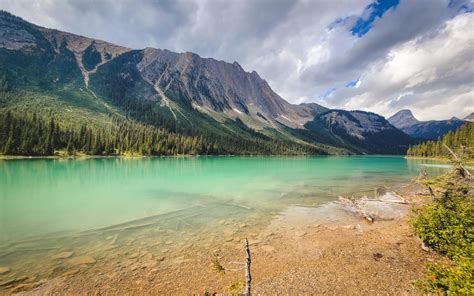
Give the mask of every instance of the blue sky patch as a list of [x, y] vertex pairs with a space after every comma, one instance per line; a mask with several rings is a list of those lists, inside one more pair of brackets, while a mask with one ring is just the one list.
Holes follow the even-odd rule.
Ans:
[[336, 88], [331, 88], [327, 90], [322, 94], [321, 94], [320, 98], [323, 99], [330, 97], [336, 90]]
[[359, 87], [361, 82], [360, 79], [354, 79], [356, 80], [349, 81], [345, 86], [345, 87], [350, 88], [357, 88]]
[[470, 1], [462, 0], [450, 0], [448, 7], [452, 9], [456, 9], [457, 10], [456, 12], [460, 14], [465, 13], [470, 13], [474, 12], [474, 7]]
[[372, 27], [373, 23], [377, 17], [381, 18], [385, 12], [393, 7], [395, 7], [399, 4], [399, 0], [378, 0], [368, 5], [364, 11], [365, 18], [364, 16], [359, 17], [351, 29], [352, 34], [361, 37], [367, 33]]

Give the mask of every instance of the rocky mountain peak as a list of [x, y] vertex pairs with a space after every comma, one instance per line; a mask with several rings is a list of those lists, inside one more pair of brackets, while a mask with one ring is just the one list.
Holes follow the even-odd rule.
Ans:
[[391, 124], [400, 129], [402, 129], [406, 127], [411, 126], [419, 122], [414, 116], [411, 110], [405, 109], [399, 111], [390, 117], [388, 120]]

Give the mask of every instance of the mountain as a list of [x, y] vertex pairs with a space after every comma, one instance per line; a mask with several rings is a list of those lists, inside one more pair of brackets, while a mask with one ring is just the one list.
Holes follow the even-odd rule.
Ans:
[[387, 153], [396, 154], [407, 149], [407, 143], [412, 143], [412, 139], [393, 126], [383, 117], [374, 113], [361, 111], [330, 110], [315, 118], [313, 122], [306, 125], [310, 130], [321, 129], [325, 128], [342, 143], [349, 144], [355, 150], [361, 150], [358, 152], [371, 151], [382, 154]]
[[410, 110], [405, 109], [399, 111], [388, 119], [389, 122], [396, 127], [400, 129], [402, 129], [419, 123], [419, 122], [414, 116]]
[[[211, 58], [205, 58], [193, 53], [177, 53], [166, 50], [150, 48], [139, 50], [118, 46], [104, 41], [37, 26], [2, 10], [0, 14], [0, 111], [25, 112], [34, 112], [44, 117], [54, 116], [59, 127], [79, 134], [79, 127], [86, 124], [91, 128], [99, 130], [118, 125], [122, 126], [124, 121], [164, 129], [174, 139], [179, 135], [201, 139], [213, 147], [212, 153], [255, 154], [403, 153], [412, 140], [378, 115], [360, 111], [331, 110], [314, 103], [290, 104], [273, 91], [267, 82], [255, 72], [246, 72], [237, 62], [229, 63]], [[110, 139], [109, 145], [118, 145], [116, 140]], [[124, 151], [114, 146], [109, 151]], [[100, 152], [102, 148], [98, 147], [95, 151]], [[168, 143], [170, 147], [177, 143]]]
[[417, 138], [428, 140], [435, 140], [441, 137], [445, 134], [450, 131], [454, 131], [466, 121], [454, 117], [448, 120], [442, 120], [438, 121], [434, 120], [428, 121], [419, 121], [415, 118], [410, 110], [400, 110], [389, 118], [388, 119], [389, 122], [396, 127], [412, 137]]
[[474, 120], [474, 112], [470, 114], [465, 117], [464, 120], [467, 121], [473, 122]]

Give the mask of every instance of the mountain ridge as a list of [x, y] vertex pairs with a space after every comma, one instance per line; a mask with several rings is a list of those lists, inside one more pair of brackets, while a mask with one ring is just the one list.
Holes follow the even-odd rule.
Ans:
[[[107, 117], [113, 116], [152, 125], [185, 135], [196, 135], [217, 139], [229, 154], [239, 150], [234, 141], [256, 141], [267, 147], [272, 142], [308, 146], [317, 153], [402, 153], [411, 140], [387, 122], [368, 115], [364, 117], [364, 125], [358, 119], [364, 111], [336, 112], [334, 116], [344, 116], [343, 120], [337, 122], [337, 128], [331, 131], [320, 115], [331, 110], [315, 103], [292, 104], [280, 97], [256, 71], [246, 72], [237, 62], [229, 63], [211, 58], [203, 58], [191, 52], [177, 53], [164, 49], [131, 49], [100, 40], [37, 26], [6, 12], [0, 12], [0, 62], [0, 86], [4, 84], [4, 99], [0, 103], [5, 108], [32, 108], [33, 103], [36, 111], [45, 112], [45, 108], [61, 115], [60, 121], [66, 123], [94, 120], [97, 125], [112, 124]], [[391, 130], [392, 136], [401, 141], [395, 150], [386, 145], [385, 140], [377, 141], [377, 136], [383, 129], [372, 128], [372, 125], [384, 125], [384, 130]], [[18, 92], [27, 92], [42, 98], [48, 98], [48, 105], [44, 102], [30, 102], [23, 99], [9, 100], [10, 96], [19, 97]], [[74, 114], [70, 114], [64, 110], [73, 110]]]
[[445, 134], [450, 131], [454, 131], [465, 122], [465, 121], [455, 117], [447, 120], [438, 120], [420, 121], [413, 116], [411, 110], [404, 109], [395, 113], [395, 114], [388, 118], [388, 121], [393, 125], [407, 134], [415, 138], [418, 138], [426, 140], [435, 140], [441, 137]]

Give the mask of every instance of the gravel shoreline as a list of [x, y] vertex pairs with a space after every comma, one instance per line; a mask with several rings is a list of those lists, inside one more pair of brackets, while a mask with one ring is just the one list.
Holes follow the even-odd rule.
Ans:
[[[203, 251], [191, 248], [180, 257], [165, 259], [139, 252], [126, 256], [118, 254], [114, 257], [98, 257], [96, 262], [90, 261], [49, 280], [20, 284], [2, 293], [19, 292], [24, 295], [105, 294], [174, 294], [203, 294], [207, 292], [227, 295], [231, 286], [242, 286], [244, 271], [239, 263], [244, 260], [243, 236], [249, 235], [252, 263], [253, 293], [263, 295], [292, 294], [345, 295], [381, 294], [386, 295], [416, 295], [420, 293], [413, 283], [424, 277], [426, 263], [443, 260], [438, 254], [423, 251], [418, 240], [407, 225], [411, 205], [421, 203], [424, 198], [415, 193], [417, 189], [411, 185], [403, 187], [404, 196], [411, 204], [394, 204], [396, 211], [384, 208], [386, 217], [371, 224], [336, 202], [313, 208], [294, 206], [277, 215], [263, 231], [253, 234], [251, 229], [240, 234], [225, 234], [231, 236], [216, 250]], [[220, 274], [211, 267], [211, 252], [218, 252], [220, 262], [226, 271]], [[396, 214], [388, 217], [391, 211]]]

